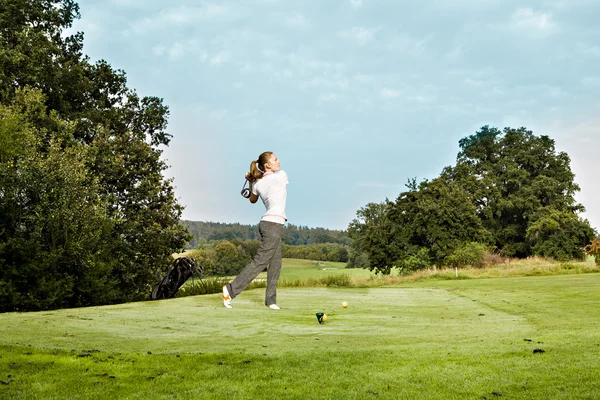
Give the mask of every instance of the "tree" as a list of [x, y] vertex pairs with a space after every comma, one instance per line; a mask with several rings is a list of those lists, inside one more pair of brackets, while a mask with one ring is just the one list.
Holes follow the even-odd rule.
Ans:
[[596, 234], [586, 221], [583, 221], [574, 214], [564, 211], [559, 211], [550, 207], [546, 207], [538, 210], [531, 220], [526, 232], [526, 238], [530, 243], [533, 254], [545, 257], [550, 257], [562, 261], [577, 259], [581, 260], [585, 259], [585, 251], [584, 247], [592, 241]]
[[[114, 69], [104, 60], [93, 64], [82, 54], [83, 34], [65, 35], [65, 31], [79, 15], [78, 5], [73, 0], [5, 0], [0, 5], [0, 104], [13, 104], [21, 89], [28, 87], [38, 88], [43, 95], [47, 115], [54, 113], [58, 118], [47, 118], [42, 115], [30, 120], [43, 146], [37, 146], [36, 151], [42, 154], [49, 153], [59, 119], [70, 124], [69, 138], [61, 141], [60, 149], [66, 152], [72, 147], [85, 156], [81, 158], [87, 175], [77, 182], [83, 190], [74, 193], [97, 192], [104, 212], [111, 223], [111, 233], [104, 254], [110, 257], [112, 265], [107, 280], [116, 284], [118, 294], [108, 299], [100, 297], [86, 304], [136, 300], [147, 297], [152, 284], [169, 268], [172, 253], [184, 247], [190, 236], [180, 223], [182, 208], [176, 201], [171, 180], [165, 179], [163, 173], [167, 167], [161, 156], [160, 146], [168, 146], [171, 137], [166, 131], [168, 109], [158, 97], [139, 97], [134, 90], [128, 88], [125, 73]], [[50, 177], [42, 174], [36, 178], [41, 182]], [[42, 200], [32, 195], [32, 203]], [[11, 220], [19, 220], [19, 216], [12, 215]]]
[[369, 261], [369, 270], [377, 270], [388, 274], [393, 266], [393, 261], [397, 259], [397, 250], [395, 244], [391, 241], [392, 233], [391, 235], [392, 224], [388, 217], [388, 212], [392, 205], [392, 203], [386, 199], [384, 203], [369, 203], [357, 211], [357, 218], [350, 223], [348, 229], [349, 236], [352, 240], [352, 249], [354, 254], [358, 256], [362, 253], [366, 254]]
[[[552, 210], [564, 214], [559, 220], [571, 223], [570, 233], [578, 232], [577, 246], [582, 248], [593, 239], [593, 231], [587, 222], [578, 217], [577, 213], [584, 211], [584, 207], [576, 202], [574, 196], [580, 188], [574, 181], [574, 175], [570, 168], [570, 158], [565, 152], [555, 152], [555, 142], [547, 136], [536, 136], [530, 131], [524, 128], [515, 129], [505, 128], [502, 132], [497, 129], [484, 126], [476, 134], [463, 139], [459, 143], [461, 150], [457, 157], [457, 165], [453, 168], [447, 168], [443, 173], [446, 179], [455, 181], [470, 193], [483, 225], [493, 236], [493, 245], [506, 256], [527, 257], [541, 251], [540, 242], [531, 240], [527, 233], [533, 223]], [[573, 254], [572, 243], [568, 241], [554, 246], [554, 250], [549, 252], [547, 246], [543, 252], [545, 256], [562, 258], [564, 254]], [[577, 258], [581, 257], [584, 250], [580, 250]]]
[[445, 167], [438, 178], [417, 184], [414, 179], [407, 184], [408, 191], [401, 193], [395, 201], [378, 204], [371, 203], [357, 212], [358, 218], [349, 223], [348, 234], [353, 241], [352, 258], [364, 253], [368, 256], [370, 269], [388, 274], [393, 266], [409, 269], [418, 269], [433, 264], [439, 265], [463, 263], [466, 255], [480, 255], [487, 248], [493, 248], [508, 256], [523, 257], [538, 255], [560, 259], [581, 259], [584, 255], [584, 248], [596, 235], [587, 220], [582, 220], [577, 214], [585, 209], [575, 201], [574, 194], [579, 190], [570, 167], [570, 159], [565, 152], [556, 153], [553, 140], [546, 136], [536, 136], [525, 128], [500, 130], [485, 126], [475, 134], [459, 141], [460, 149], [455, 167]]
[[[0, 312], [16, 309], [38, 309], [80, 306], [99, 301], [110, 302], [117, 296], [114, 283], [110, 278], [115, 264], [109, 255], [113, 241], [111, 233], [114, 224], [106, 213], [106, 203], [99, 191], [95, 179], [87, 167], [88, 148], [72, 140], [73, 125], [60, 119], [55, 113], [46, 114], [40, 90], [17, 90], [14, 103], [9, 106], [0, 105], [0, 143], [7, 146], [0, 146], [0, 232]], [[34, 123], [42, 120], [56, 128], [53, 132], [43, 135]]]

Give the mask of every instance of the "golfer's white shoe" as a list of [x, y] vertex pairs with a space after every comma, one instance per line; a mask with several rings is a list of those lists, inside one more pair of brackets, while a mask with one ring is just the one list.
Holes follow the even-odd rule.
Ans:
[[232, 300], [227, 289], [227, 286], [223, 286], [223, 302], [225, 307], [231, 309], [232, 307], [231, 302], [232, 304]]
[[280, 307], [275, 304], [272, 304], [268, 306], [271, 309], [276, 310], [280, 310]]

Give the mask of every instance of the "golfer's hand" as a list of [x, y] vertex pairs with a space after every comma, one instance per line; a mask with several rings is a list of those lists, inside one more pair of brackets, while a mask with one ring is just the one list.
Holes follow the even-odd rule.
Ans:
[[253, 179], [252, 174], [251, 176], [250, 172], [246, 172], [245, 177], [248, 181], [252, 181]]

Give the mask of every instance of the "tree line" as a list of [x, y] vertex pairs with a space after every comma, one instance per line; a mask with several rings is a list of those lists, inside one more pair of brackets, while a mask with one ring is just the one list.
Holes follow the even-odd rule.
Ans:
[[175, 198], [172, 181], [163, 177], [167, 166], [162, 159], [162, 146], [168, 146], [171, 138], [166, 130], [169, 111], [160, 98], [141, 96], [127, 85], [126, 72], [112, 68], [104, 59], [93, 63], [83, 52], [83, 33], [67, 34], [67, 30], [80, 15], [77, 3], [72, 0], [2, 0], [0, 7], [0, 311], [47, 309], [133, 301], [147, 298], [153, 284], [170, 266], [173, 253], [182, 249], [191, 238], [180, 220], [182, 209]]
[[[236, 223], [223, 223], [213, 222], [191, 221], [183, 220], [184, 224], [193, 236], [186, 247], [191, 249], [207, 243], [211, 241], [252, 240], [256, 240], [259, 238], [258, 231], [258, 225], [247, 225]], [[299, 226], [292, 224], [285, 224], [282, 239], [283, 243], [290, 246], [309, 245], [325, 243], [333, 243], [343, 245], [350, 245], [350, 240], [346, 231], [334, 230], [319, 227], [311, 228], [304, 226]]]
[[[248, 264], [252, 261], [260, 246], [260, 241], [255, 239], [245, 240], [234, 239], [230, 241], [213, 240], [209, 241], [203, 241], [194, 249], [187, 254], [195, 259], [203, 267], [204, 275], [209, 276], [227, 276], [236, 275]], [[292, 245], [282, 244], [282, 257], [303, 259], [319, 261], [347, 262], [349, 258], [349, 246], [335, 243], [319, 243], [307, 245]]]
[[584, 248], [591, 243], [597, 234], [588, 221], [578, 216], [585, 208], [576, 201], [574, 195], [581, 189], [575, 182], [568, 155], [564, 152], [556, 152], [554, 141], [547, 136], [537, 136], [525, 128], [502, 130], [484, 125], [478, 132], [459, 141], [460, 148], [455, 165], [444, 168], [438, 178], [423, 181], [409, 180], [406, 190], [394, 200], [368, 204], [357, 211], [357, 217], [348, 226], [349, 237], [353, 240], [350, 263], [386, 273], [394, 266], [408, 270], [420, 269], [434, 265], [441, 266], [453, 264], [470, 252], [480, 252], [482, 248], [504, 256], [521, 258], [539, 256], [562, 260], [585, 258]]

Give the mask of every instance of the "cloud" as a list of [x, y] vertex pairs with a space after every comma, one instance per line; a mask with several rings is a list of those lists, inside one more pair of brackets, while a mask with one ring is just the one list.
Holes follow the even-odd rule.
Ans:
[[351, 78], [356, 81], [362, 84], [365, 84], [370, 83], [374, 81], [374, 77], [371, 75], [364, 74], [358, 73], [360, 74], [356, 74]]
[[160, 57], [167, 51], [167, 48], [165, 46], [161, 45], [158, 45], [152, 48], [152, 52], [155, 56]]
[[575, 182], [580, 185], [581, 191], [575, 195], [577, 201], [586, 206], [586, 211], [582, 216], [588, 219], [593, 227], [600, 228], [600, 206], [597, 200], [600, 196], [600, 182], [597, 178], [596, 169], [592, 167], [597, 164], [597, 153], [595, 143], [597, 143], [600, 110], [596, 107], [581, 113], [575, 113], [564, 119], [540, 122], [540, 131], [556, 140], [556, 151], [565, 151], [571, 157], [571, 167], [575, 175]]
[[579, 43], [581, 44], [578, 44], [578, 49], [585, 55], [591, 57], [600, 57], [600, 48], [599, 46], [584, 44]]
[[130, 24], [129, 29], [125, 32], [143, 35], [149, 32], [158, 31], [185, 26], [216, 19], [233, 16], [229, 9], [225, 5], [208, 3], [197, 7], [192, 7], [182, 6], [172, 9], [163, 10], [156, 15], [138, 20]]
[[324, 93], [320, 95], [319, 96], [317, 102], [319, 104], [334, 102], [339, 98], [339, 95], [338, 95], [334, 93]]
[[295, 52], [291, 52], [287, 57], [287, 62], [295, 69], [301, 72], [313, 73], [316, 71], [341, 71], [345, 69], [345, 64], [341, 62], [334, 63], [327, 61], [314, 58], [307, 58]]
[[588, 77], [584, 77], [581, 81], [584, 86], [589, 87], [600, 87], [600, 76], [586, 76]]
[[386, 40], [386, 46], [388, 50], [397, 53], [401, 53], [411, 57], [420, 56], [426, 52], [428, 43], [434, 39], [434, 34], [430, 33], [420, 39], [406, 34], [397, 34], [392, 36]]
[[312, 78], [307, 81], [301, 83], [300, 88], [312, 87], [324, 87], [344, 90], [349, 87], [349, 83], [348, 78], [340, 74], [336, 74], [330, 77], [318, 76]]
[[456, 46], [451, 50], [447, 52], [446, 51], [445, 57], [447, 60], [454, 61], [458, 60], [463, 57], [464, 51], [463, 46], [464, 45], [460, 44]]
[[558, 26], [553, 20], [552, 14], [533, 11], [531, 8], [518, 8], [511, 16], [511, 25], [516, 29], [539, 34], [543, 36], [552, 35], [558, 31]]
[[380, 96], [383, 98], [394, 98], [400, 96], [400, 92], [396, 90], [385, 87], [380, 90]]
[[209, 54], [205, 52], [201, 54], [200, 58], [203, 62], [207, 62], [212, 65], [220, 65], [229, 61], [231, 57], [230, 53], [227, 51], [222, 50], [213, 55]]
[[382, 28], [371, 28], [371, 29], [363, 27], [354, 27], [349, 30], [342, 31], [338, 33], [339, 37], [346, 39], [354, 40], [359, 46], [363, 46], [375, 39], [375, 34]]
[[360, 8], [362, 5], [362, 0], [350, 0], [351, 6], [354, 8]]
[[294, 28], [306, 28], [310, 26], [310, 24], [302, 14], [296, 14], [292, 16], [291, 16], [286, 19], [286, 24], [291, 27]]
[[185, 53], [185, 47], [182, 43], [178, 42], [174, 44], [172, 48], [168, 50], [168, 55], [171, 60], [175, 60], [179, 59], [183, 57]]
[[162, 57], [166, 55], [168, 56], [169, 60], [178, 60], [184, 57], [187, 51], [188, 46], [185, 44], [180, 42], [176, 42], [169, 48], [163, 45], [157, 45], [152, 48], [152, 54], [157, 57]]

